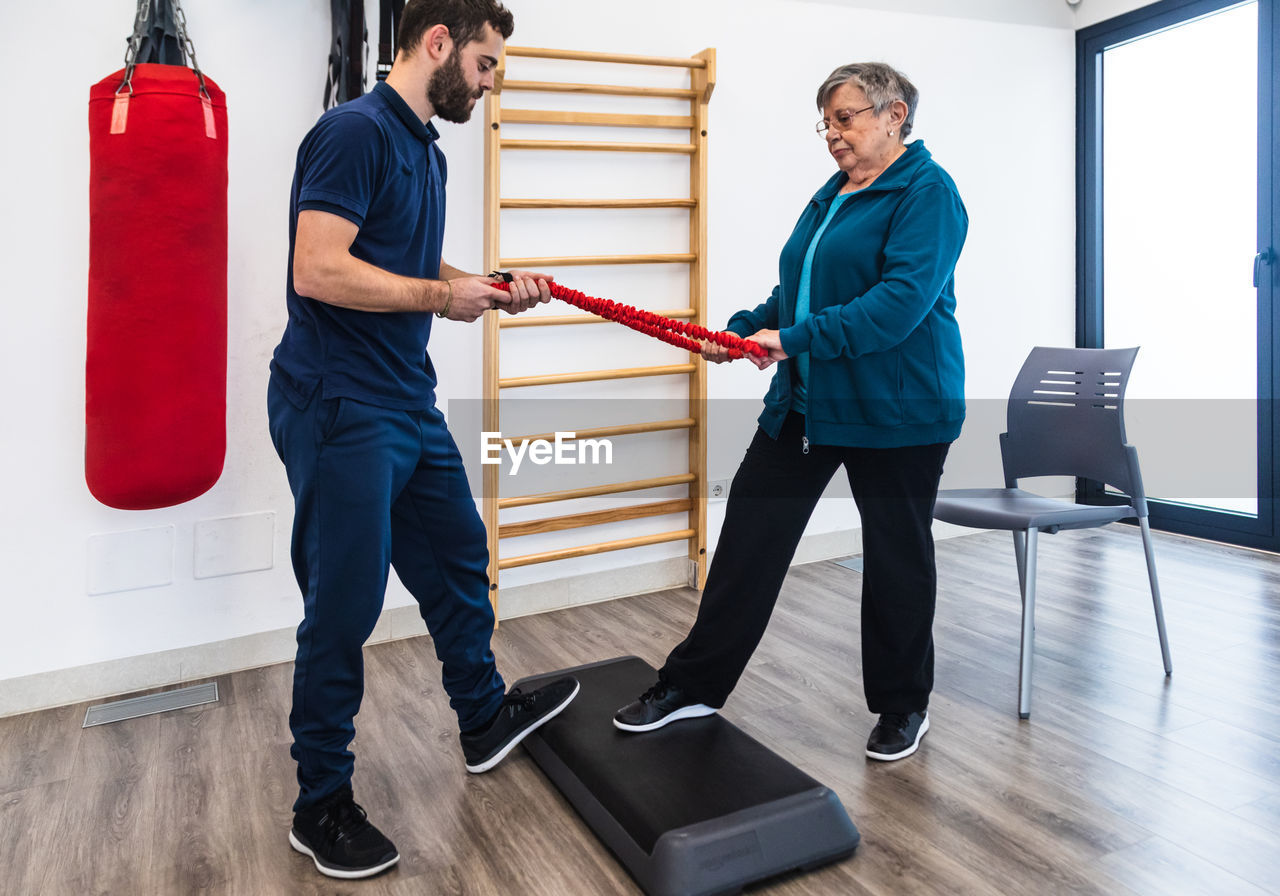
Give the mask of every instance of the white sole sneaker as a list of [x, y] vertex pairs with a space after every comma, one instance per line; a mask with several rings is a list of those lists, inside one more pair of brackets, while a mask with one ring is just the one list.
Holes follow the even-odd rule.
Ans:
[[522, 731], [508, 743], [497, 753], [480, 763], [466, 765], [466, 771], [473, 774], [478, 774], [488, 771], [502, 761], [523, 739], [562, 712], [573, 700], [580, 691], [580, 683], [577, 683], [573, 691], [556, 708], [549, 712], [539, 720]]
[[621, 730], [635, 733], [652, 731], [679, 720], [708, 716], [716, 713], [718, 709], [702, 704], [695, 704], [682, 707], [654, 722], [644, 725], [631, 725], [620, 722], [615, 718], [613, 722], [614, 726]]
[[929, 729], [929, 716], [926, 714], [913, 742], [903, 750], [894, 754], [877, 753], [868, 749], [866, 752], [867, 757], [881, 761], [891, 761], [907, 757], [916, 752], [921, 741], [924, 735]]
[[333, 878], [352, 880], [374, 876], [397, 864], [400, 858], [398, 854], [388, 861], [379, 865], [368, 868], [350, 870], [331, 867], [324, 865], [311, 849], [304, 844], [291, 829], [289, 836], [290, 845], [297, 851], [311, 858], [316, 868], [321, 874]]

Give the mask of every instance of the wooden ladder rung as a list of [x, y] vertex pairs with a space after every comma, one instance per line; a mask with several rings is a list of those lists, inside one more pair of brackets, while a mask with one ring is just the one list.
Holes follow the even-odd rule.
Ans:
[[[551, 315], [534, 315], [509, 316], [500, 318], [499, 325], [500, 329], [548, 326], [605, 323], [610, 321], [595, 314]], [[696, 316], [693, 308], [654, 311], [654, 313], [671, 319], [688, 319]]]
[[518, 91], [560, 93], [581, 93], [621, 96], [660, 97], [694, 100], [700, 95], [696, 90], [684, 88], [669, 88], [554, 82], [504, 80], [502, 91]]
[[693, 116], [587, 112], [560, 110], [504, 109], [502, 113], [502, 124], [535, 124], [584, 125], [688, 130], [694, 126]]
[[697, 202], [693, 199], [550, 199], [527, 198], [504, 198], [499, 201], [501, 208], [522, 209], [635, 209], [658, 208], [696, 208]]
[[608, 438], [617, 436], [672, 431], [680, 429], [691, 429], [697, 424], [693, 417], [688, 418], [614, 425], [574, 431], [571, 439], [566, 433], [557, 432], [515, 437], [508, 440], [513, 446], [532, 441], [554, 442], [558, 438], [562, 440], [577, 441], [592, 439]]
[[706, 60], [698, 57], [687, 58], [624, 54], [514, 46], [506, 46], [505, 51], [507, 56], [530, 58], [547, 58], [565, 60], [586, 61], [698, 69], [706, 68]]
[[631, 142], [502, 139], [499, 144], [503, 150], [585, 151], [606, 152], [666, 153], [692, 155], [697, 148], [692, 144], [674, 144]]
[[693, 508], [694, 502], [690, 497], [640, 505], [635, 505], [505, 524], [499, 525], [499, 538], [512, 538], [593, 526], [611, 523], [687, 512]]
[[570, 559], [602, 553], [650, 545], [686, 540], [697, 534], [693, 528], [669, 532], [592, 544], [520, 556], [498, 559], [498, 566], [500, 570], [558, 560]]
[[684, 375], [694, 373], [697, 369], [695, 363], [675, 365], [633, 368], [620, 368], [560, 374], [551, 374], [499, 379], [498, 388], [503, 389], [562, 384], [660, 376]]
[[668, 264], [691, 263], [698, 259], [695, 253], [667, 253], [665, 254], [628, 254], [589, 256], [504, 258], [499, 259], [499, 266], [504, 270], [519, 269], [529, 269], [551, 266], [575, 266], [633, 264]]
[[682, 473], [662, 477], [601, 485], [520, 496], [513, 496], [497, 499], [498, 509], [503, 509], [564, 501], [681, 485], [694, 482], [696, 477], [693, 473]]

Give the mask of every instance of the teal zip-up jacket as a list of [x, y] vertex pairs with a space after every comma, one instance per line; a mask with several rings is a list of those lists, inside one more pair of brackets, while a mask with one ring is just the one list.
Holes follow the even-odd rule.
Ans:
[[[950, 442], [959, 435], [965, 414], [963, 350], [955, 312], [954, 270], [967, 234], [968, 216], [952, 178], [933, 160], [922, 142], [916, 141], [873, 182], [844, 201], [817, 245], [811, 269], [810, 317], [795, 322], [796, 293], [808, 245], [848, 175], [838, 172], [809, 200], [779, 258], [779, 282], [768, 299], [753, 310], [736, 313], [726, 328], [743, 337], [762, 329], [779, 329], [782, 346], [791, 358], [807, 350], [810, 360], [805, 436], [814, 444], [882, 448]], [[790, 407], [794, 360], [778, 364], [758, 423], [775, 440]]]

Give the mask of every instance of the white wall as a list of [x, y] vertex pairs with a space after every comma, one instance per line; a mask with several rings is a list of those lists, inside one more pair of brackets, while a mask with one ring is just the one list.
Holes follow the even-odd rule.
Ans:
[[[0, 483], [4, 580], [0, 604], [0, 714], [288, 657], [288, 631], [300, 618], [300, 602], [288, 565], [289, 493], [264, 427], [267, 364], [282, 327], [288, 189], [297, 142], [319, 113], [328, 38], [328, 4], [318, 0], [235, 1], [185, 5], [202, 67], [227, 91], [230, 123], [230, 327], [227, 466], [211, 492], [180, 507], [144, 512], [113, 511], [92, 500], [83, 480], [87, 167], [86, 104], [89, 85], [119, 68], [132, 14], [132, 0], [68, 4], [5, 4], [0, 17], [8, 58], [27, 83], [6, 95], [2, 237], [9, 315], [0, 340], [6, 410]], [[518, 24], [513, 44], [680, 56], [715, 46], [719, 73], [712, 102], [709, 308], [713, 324], [766, 296], [775, 281], [777, 252], [807, 198], [832, 167], [812, 129], [815, 87], [835, 65], [856, 59], [885, 59], [906, 71], [922, 90], [916, 132], [957, 181], [971, 215], [971, 230], [957, 280], [975, 418], [953, 454], [953, 466], [993, 464], [997, 426], [985, 411], [1000, 403], [1028, 345], [1067, 342], [1074, 336], [1074, 34], [1055, 0], [1037, 0], [1043, 16], [1010, 24], [990, 20], [995, 2], [916, 1], [892, 12], [879, 3], [756, 0], [603, 5], [594, 0], [510, 0]], [[171, 584], [90, 596], [89, 546], [96, 536], [172, 526]], [[451, 174], [446, 256], [453, 264], [478, 270], [481, 260], [481, 129], [441, 124]], [[246, 514], [274, 514], [274, 566], [266, 570], [196, 580], [193, 574], [196, 523]], [[444, 403], [480, 397], [479, 328], [452, 324], [432, 344]], [[710, 396], [750, 407], [763, 394], [768, 379], [743, 363], [712, 369]], [[625, 562], [614, 557], [567, 562], [529, 574], [577, 580], [579, 600], [598, 566]], [[849, 501], [834, 500], [819, 509], [810, 534], [845, 532], [857, 523]], [[712, 479], [731, 477], [741, 445], [712, 450]], [[48, 691], [49, 673], [93, 669], [57, 693]], [[113, 662], [135, 657], [131, 676], [112, 678]], [[404, 607], [410, 598], [395, 584], [387, 606]], [[660, 548], [642, 556], [658, 560], [680, 551]], [[571, 345], [552, 341], [546, 351], [568, 353]], [[401, 634], [388, 623], [377, 636]]]
[[1080, 0], [1080, 4], [1076, 7], [1075, 20], [1075, 28], [1081, 29], [1152, 4], [1153, 0]]

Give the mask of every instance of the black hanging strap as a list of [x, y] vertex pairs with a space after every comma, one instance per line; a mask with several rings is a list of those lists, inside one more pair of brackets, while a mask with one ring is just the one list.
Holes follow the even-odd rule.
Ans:
[[365, 46], [368, 36], [365, 21], [363, 0], [331, 0], [332, 39], [324, 97], [324, 107], [328, 108], [363, 95], [364, 89], [364, 75], [361, 51]]
[[184, 66], [188, 65], [183, 39], [183, 33], [179, 26], [176, 13], [171, 0], [143, 0], [147, 8], [145, 17], [140, 16], [134, 27], [142, 26], [141, 34], [134, 33], [138, 43], [135, 59], [135, 63], [153, 63]]
[[380, 0], [379, 52], [376, 75], [378, 81], [385, 80], [391, 68], [395, 55], [397, 34], [405, 0]]

